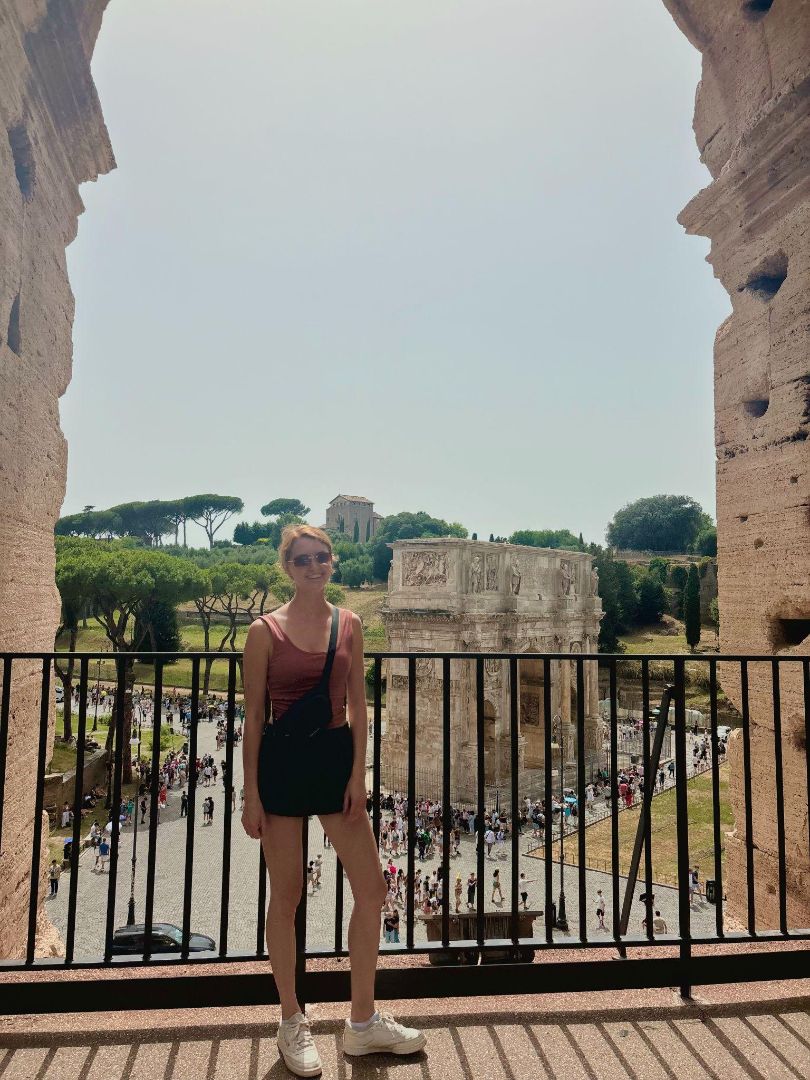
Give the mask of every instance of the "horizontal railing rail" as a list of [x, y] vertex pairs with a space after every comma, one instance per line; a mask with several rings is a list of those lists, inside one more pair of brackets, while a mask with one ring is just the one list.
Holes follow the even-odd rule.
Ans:
[[[402, 918], [380, 947], [391, 965], [377, 974], [380, 998], [542, 991], [548, 982], [541, 963], [514, 964], [552, 950], [593, 950], [588, 961], [554, 962], [556, 989], [676, 985], [687, 995], [692, 984], [806, 974], [810, 928], [791, 924], [786, 841], [785, 755], [800, 752], [783, 737], [783, 705], [804, 730], [801, 769], [810, 795], [810, 659], [802, 656], [370, 651], [368, 781], [370, 822], [391, 880], [388, 909]], [[215, 968], [221, 977], [205, 980], [208, 1005], [278, 1001], [270, 974], [243, 973], [235, 965], [266, 959], [265, 922], [269, 884], [261, 847], [246, 840], [238, 820], [241, 656], [238, 652], [149, 653], [0, 652], [0, 851], [18, 853], [21, 835], [28, 839], [28, 891], [19, 942], [0, 963], [0, 1008], [6, 1012], [104, 1008], [98, 988], [118, 970]], [[296, 918], [299, 987], [302, 1000], [348, 999], [348, 973], [307, 969], [307, 962], [347, 956], [346, 920], [352, 907], [339, 861], [306, 818], [301, 824], [305, 884]], [[54, 806], [47, 768], [52, 753], [55, 687], [61, 684], [75, 714], [72, 808]], [[640, 667], [642, 707], [638, 768], [623, 763], [617, 690], [624, 666]], [[178, 969], [169, 993], [147, 975], [129, 982], [116, 1007], [192, 1006], [204, 991]], [[543, 835], [532, 853], [521, 849], [518, 816], [527, 803], [525, 755], [529, 752], [542, 771]], [[728, 825], [727, 773], [738, 770], [736, 834], [744, 841], [729, 908], [724, 847]], [[764, 812], [775, 824], [773, 903], [757, 890], [758, 854], [754, 825], [761, 830]], [[725, 757], [718, 750], [719, 673], [739, 707], [740, 738]], [[85, 773], [91, 719], [107, 750], [102, 810], [89, 792]], [[708, 718], [706, 761], [694, 773], [686, 706], [698, 699]], [[100, 978], [75, 980], [65, 996], [58, 981], [3, 981], [5, 972], [96, 971]], [[665, 784], [674, 812], [659, 810], [665, 799], [653, 799], [667, 727], [675, 776]], [[672, 677], [656, 719], [651, 698], [652, 661], [671, 664]], [[62, 957], [36, 955], [44, 914], [58, 930], [65, 950]], [[604, 781], [610, 808], [586, 816], [586, 786], [596, 772]], [[207, 678], [224, 667], [216, 727], [208, 725]], [[765, 945], [754, 965], [722, 952], [729, 942]], [[99, 660], [115, 666], [114, 693], [106, 694], [99, 722]], [[577, 821], [559, 829], [550, 810], [553, 801], [574, 803]], [[134, 693], [136, 658], [151, 669], [151, 698]], [[619, 814], [623, 785], [636, 784], [636, 815]], [[598, 716], [599, 671], [609, 676], [609, 716]], [[61, 879], [46, 847], [65, 841], [65, 876]], [[99, 817], [103, 841], [86, 850], [89, 818]], [[698, 853], [708, 854], [711, 878], [693, 880]], [[642, 946], [664, 952], [653, 960], [627, 958], [627, 950]], [[432, 966], [397, 968], [402, 956], [426, 956]], [[641, 903], [642, 929], [631, 929], [630, 910]], [[773, 781], [767, 793], [753, 783], [764, 769]], [[657, 930], [656, 906], [666, 900], [668, 916]], [[619, 953], [623, 965], [599, 958], [606, 949]], [[713, 955], [693, 955], [695, 945], [717, 947]], [[421, 783], [441, 795], [428, 806]], [[166, 694], [181, 727], [166, 719]], [[700, 794], [691, 782], [695, 775], [709, 781]], [[541, 897], [529, 919], [527, 895]], [[810, 836], [799, 847], [810, 855]]]

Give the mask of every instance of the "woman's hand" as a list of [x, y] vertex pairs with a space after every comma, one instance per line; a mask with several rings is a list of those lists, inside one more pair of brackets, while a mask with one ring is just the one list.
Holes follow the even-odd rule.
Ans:
[[241, 819], [243, 827], [248, 836], [254, 839], [261, 839], [264, 813], [258, 794], [252, 795], [246, 794], [244, 805], [242, 812]]
[[367, 795], [364, 776], [353, 772], [350, 777], [344, 796], [343, 812], [348, 818], [355, 820], [366, 813], [366, 805]]

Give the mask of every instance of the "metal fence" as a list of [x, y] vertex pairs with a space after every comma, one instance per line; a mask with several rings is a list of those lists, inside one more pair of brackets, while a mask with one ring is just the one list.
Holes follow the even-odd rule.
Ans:
[[[675, 985], [687, 996], [693, 984], [805, 976], [810, 950], [782, 945], [810, 940], [810, 929], [788, 925], [788, 875], [785, 840], [785, 797], [780, 680], [799, 687], [805, 758], [810, 739], [810, 659], [797, 657], [651, 656], [640, 659], [643, 712], [641, 755], [645, 776], [653, 777], [661, 757], [665, 722], [651, 721], [649, 661], [668, 660], [673, 666], [674, 737], [677, 871], [677, 933], [655, 934], [653, 922], [652, 784], [648, 784], [641, 804], [629, 870], [623, 876], [620, 858], [617, 678], [622, 656], [565, 655], [574, 668], [577, 829], [568, 842], [576, 850], [574, 905], [579, 915], [577, 931], [570, 933], [556, 903], [555, 866], [562, 870], [564, 855], [556, 862], [552, 815], [546, 814], [543, 853], [537, 865], [543, 876], [543, 901], [535, 936], [522, 935], [518, 828], [511, 829], [505, 857], [512, 876], [497, 922], [510, 928], [505, 938], [486, 908], [483, 886], [478, 888], [465, 939], [456, 938], [460, 919], [452, 912], [449, 844], [444, 845], [440, 865], [444, 899], [433, 925], [438, 940], [423, 940], [414, 894], [417, 851], [408, 843], [404, 942], [382, 949], [387, 957], [421, 955], [435, 964], [380, 969], [376, 989], [382, 999], [545, 991], [550, 983], [541, 956], [546, 950], [590, 950], [591, 958], [554, 962], [553, 985], [557, 991]], [[154, 698], [160, 701], [166, 664], [178, 659], [191, 663], [190, 716], [200, 713], [200, 664], [210, 657], [228, 666], [225, 720], [225, 794], [218, 862], [218, 933], [213, 955], [195, 956], [191, 946], [196, 832], [195, 811], [201, 800], [200, 782], [191, 768], [183, 849], [172, 854], [182, 866], [182, 939], [174, 957], [155, 951], [161, 716], [155, 715], [148, 805], [143, 954], [114, 956], [115, 902], [126, 872], [119, 857], [121, 826], [117, 812], [111, 815], [110, 859], [102, 948], [91, 958], [76, 957], [81, 814], [74, 815], [69, 872], [67, 920], [63, 958], [36, 958], [36, 937], [46, 883], [43, 868], [45, 769], [48, 757], [53, 662], [67, 654], [0, 653], [3, 692], [0, 701], [0, 791], [5, 796], [18, 779], [6, 773], [16, 680], [30, 685], [33, 671], [39, 684], [36, 781], [31, 832], [27, 931], [20, 958], [0, 961], [0, 1007], [5, 1013], [105, 1009], [107, 983], [118, 1008], [251, 1004], [279, 1000], [269, 976], [242, 972], [233, 963], [265, 958], [266, 868], [259, 848], [248, 888], [256, 946], [248, 951], [232, 949], [232, 851], [234, 750], [239, 654], [154, 654]], [[742, 718], [742, 830], [745, 850], [744, 931], [728, 929], [722, 903], [716, 904], [712, 930], [694, 931], [690, 892], [690, 802], [686, 723], [687, 663], [708, 666], [713, 879], [719, 898], [724, 894], [717, 717], [718, 669], [739, 688]], [[559, 654], [373, 653], [372, 826], [378, 841], [381, 827], [382, 662], [388, 658], [407, 662], [407, 831], [414, 838], [418, 792], [417, 737], [420, 719], [416, 662], [420, 657], [439, 661], [442, 679], [440, 772], [443, 821], [451, 822], [451, 666], [471, 665], [474, 672], [477, 818], [483, 821], [488, 786], [485, 771], [485, 659], [500, 659], [507, 665], [511, 767], [508, 805], [519, 806], [519, 664], [539, 660], [543, 675], [543, 716], [552, 717], [553, 668], [562, 658]], [[608, 739], [610, 867], [606, 880], [611, 912], [606, 934], [594, 935], [586, 916], [591, 908], [587, 870], [585, 679], [587, 662], [608, 668], [611, 706]], [[773, 789], [767, 794], [778, 840], [777, 927], [760, 928], [757, 917], [749, 676], [755, 664], [759, 687], [764, 669], [772, 689], [770, 717]], [[349, 972], [307, 970], [308, 959], [346, 957], [343, 875], [338, 861], [334, 882], [333, 940], [325, 948], [307, 942], [307, 889], [296, 915], [299, 993], [302, 1001], [349, 999]], [[117, 675], [110, 766], [113, 809], [121, 805], [125, 755], [132, 752], [125, 736], [131, 657], [115, 656]], [[75, 806], [80, 806], [90, 666], [101, 653], [75, 654], [79, 690]], [[56, 968], [95, 970], [96, 978], [72, 980], [68, 994], [60, 982], [3, 979], [12, 973], [50, 971]], [[108, 973], [123, 966], [144, 969], [182, 967], [175, 978], [129, 979], [124, 994]], [[556, 793], [551, 724], [544, 725], [544, 794], [547, 807]], [[645, 885], [645, 931], [630, 930], [628, 914], [636, 883]], [[749, 955], [725, 953], [720, 946], [728, 942], [764, 942], [753, 964]], [[478, 882], [486, 880], [486, 846], [479, 842], [474, 858]], [[195, 979], [186, 967], [220, 965], [217, 979]], [[198, 754], [198, 724], [189, 725], [188, 756], [193, 763]], [[502, 961], [524, 955], [539, 952], [540, 962], [517, 966]], [[627, 956], [638, 946], [661, 950], [654, 960]], [[304, 864], [309, 859], [307, 821], [302, 822]], [[471, 954], [484, 962], [470, 968], [459, 961]], [[810, 759], [806, 759], [802, 773], [810, 793]], [[3, 841], [3, 799], [0, 803], [0, 846]], [[622, 964], [607, 957], [606, 949], [623, 957]], [[18, 715], [13, 735], [22, 738]]]

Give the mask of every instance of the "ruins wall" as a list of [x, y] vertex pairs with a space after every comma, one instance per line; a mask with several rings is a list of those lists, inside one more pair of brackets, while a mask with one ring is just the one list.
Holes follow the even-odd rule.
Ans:
[[[686, 206], [679, 219], [689, 232], [711, 239], [710, 264], [728, 293], [733, 311], [717, 332], [714, 349], [719, 601], [722, 651], [810, 655], [810, 295], [810, 2], [805, 0], [663, 0], [682, 30], [703, 55], [702, 76], [696, 95], [694, 129], [701, 157], [714, 179]], [[778, 927], [778, 864], [774, 780], [774, 719], [771, 664], [750, 665], [750, 694], [756, 902], [758, 927]], [[782, 668], [780, 697], [785, 784], [789, 924], [810, 926], [810, 863], [801, 664]], [[744, 922], [746, 898], [742, 739], [733, 737], [729, 750], [735, 828], [727, 843], [727, 890], [732, 912]], [[724, 690], [741, 709], [741, 681], [732, 670], [722, 671]]]
[[[59, 601], [54, 582], [54, 526], [64, 497], [67, 453], [59, 422], [59, 400], [71, 379], [73, 298], [67, 276], [65, 249], [75, 236], [82, 207], [78, 186], [115, 166], [90, 70], [90, 58], [107, 0], [0, 0], [0, 373], [0, 651], [52, 650], [59, 617]], [[14, 664], [0, 868], [0, 956], [20, 956], [27, 926], [39, 719], [41, 663]]]

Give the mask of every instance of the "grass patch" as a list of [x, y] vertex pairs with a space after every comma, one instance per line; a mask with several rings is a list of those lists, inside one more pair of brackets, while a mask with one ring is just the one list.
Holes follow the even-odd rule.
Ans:
[[[700, 866], [702, 882], [714, 876], [714, 851], [711, 773], [707, 771], [687, 783], [688, 801], [689, 851], [690, 864]], [[675, 789], [653, 797], [651, 809], [652, 862], [653, 880], [661, 884], [677, 884], [677, 821]], [[609, 818], [586, 829], [586, 856], [590, 864], [599, 869], [611, 869], [611, 823]], [[625, 876], [629, 869], [640, 813], [640, 804], [630, 810], [621, 811], [618, 816], [619, 850], [619, 872]], [[721, 863], [725, 875], [725, 855], [724, 834], [734, 826], [729, 797], [728, 764], [723, 764], [719, 771], [721, 845]], [[573, 834], [565, 843], [565, 861], [577, 861], [577, 838]], [[643, 879], [645, 871], [643, 852], [639, 868], [639, 880]], [[558, 844], [554, 844], [554, 858], [559, 859]]]

